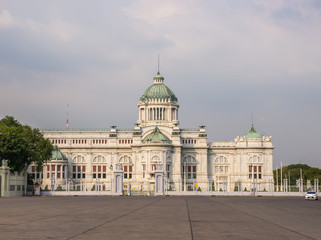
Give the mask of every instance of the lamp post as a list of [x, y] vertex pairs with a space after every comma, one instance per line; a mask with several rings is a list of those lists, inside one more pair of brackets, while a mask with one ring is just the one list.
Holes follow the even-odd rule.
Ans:
[[281, 163], [281, 169], [280, 167], [281, 174], [280, 175], [281, 179], [280, 184], [281, 182], [281, 192], [283, 192], [283, 181], [282, 170], [283, 166], [282, 165], [282, 160]]
[[186, 174], [187, 170], [186, 167], [186, 162], [184, 162], [184, 193], [186, 190]]
[[251, 162], [250, 165], [249, 164], [251, 171], [252, 185], [252, 194], [254, 195], [255, 194], [254, 191], [254, 170], [253, 172], [254, 168], [253, 170], [253, 165]]

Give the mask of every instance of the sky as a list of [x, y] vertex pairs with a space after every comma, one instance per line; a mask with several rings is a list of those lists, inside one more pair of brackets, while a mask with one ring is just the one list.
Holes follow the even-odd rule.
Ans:
[[236, 136], [241, 136], [248, 132], [253, 120], [256, 131], [272, 138], [274, 147], [274, 166], [302, 163], [321, 168], [321, 157], [319, 153], [321, 130], [321, 0], [184, 0], [124, 0], [120, 1], [44, 0], [0, 0], [0, 118], [10, 114], [22, 123], [41, 128], [66, 128], [66, 108], [69, 103], [69, 128], [108, 128], [112, 125], [122, 128], [133, 128], [138, 118], [138, 102], [145, 89], [151, 85], [158, 68], [157, 56], [160, 55], [160, 71], [165, 79], [164, 83], [176, 94], [180, 105], [179, 116], [180, 128], [196, 128], [200, 125], [205, 125], [209, 141], [234, 141]]

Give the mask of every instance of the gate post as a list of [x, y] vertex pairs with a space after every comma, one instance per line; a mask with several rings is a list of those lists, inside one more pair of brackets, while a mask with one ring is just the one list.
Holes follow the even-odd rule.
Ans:
[[156, 165], [155, 176], [155, 195], [164, 195], [164, 177], [163, 166], [162, 164], [158, 164]]
[[5, 197], [9, 197], [9, 182], [10, 168], [8, 166], [8, 160], [2, 160], [2, 166], [0, 168], [0, 174], [1, 178], [0, 185], [1, 183], [0, 190], [0, 196]]
[[114, 186], [113, 193], [116, 195], [123, 195], [123, 174], [122, 165], [120, 164], [116, 164], [116, 167], [114, 171]]

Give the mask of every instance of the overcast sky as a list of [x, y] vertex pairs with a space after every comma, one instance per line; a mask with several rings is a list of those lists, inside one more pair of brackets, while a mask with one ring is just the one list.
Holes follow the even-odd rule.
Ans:
[[12, 115], [21, 122], [39, 128], [66, 128], [66, 104], [70, 105], [70, 128], [108, 128], [113, 124], [120, 128], [133, 128], [138, 116], [137, 103], [144, 90], [152, 84], [152, 80], [157, 71], [157, 54], [160, 54], [160, 70], [165, 79], [165, 84], [173, 90], [179, 101], [179, 120], [182, 128], [196, 128], [200, 125], [206, 125], [209, 141], [233, 141], [235, 137], [245, 134], [250, 128], [252, 111], [256, 130], [261, 133], [272, 137], [275, 146], [274, 165], [284, 165], [301, 162], [321, 168], [320, 146], [321, 126], [321, 0], [219, 0], [215, 1], [181, 0], [150, 1], [146, 0], [98, 1], [63, 0], [47, 1], [0, 0], [0, 119], [6, 115]]

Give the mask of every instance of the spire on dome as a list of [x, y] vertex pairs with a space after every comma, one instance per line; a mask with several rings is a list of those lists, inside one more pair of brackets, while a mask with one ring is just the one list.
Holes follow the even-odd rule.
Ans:
[[264, 136], [261, 134], [256, 132], [255, 128], [254, 127], [253, 123], [252, 122], [251, 127], [248, 133], [244, 135], [245, 137], [250, 138], [261, 138]]

